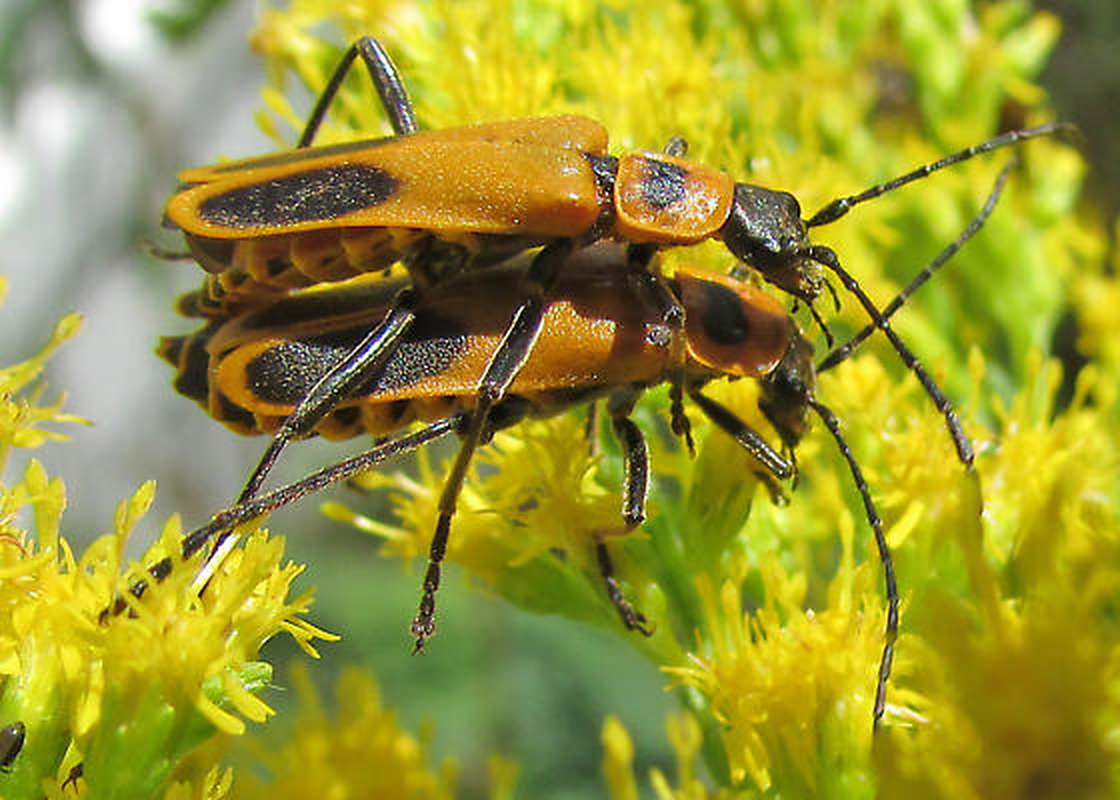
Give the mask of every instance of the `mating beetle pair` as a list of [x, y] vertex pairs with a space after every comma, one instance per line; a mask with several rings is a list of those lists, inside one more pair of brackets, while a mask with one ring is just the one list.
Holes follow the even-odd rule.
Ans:
[[[786, 317], [762, 300], [721, 302], [730, 284], [685, 273], [667, 282], [653, 261], [658, 248], [719, 238], [737, 259], [811, 307], [831, 272], [853, 293], [944, 412], [961, 460], [970, 466], [973, 453], [947, 400], [829, 248], [811, 243], [807, 229], [837, 220], [855, 205], [983, 152], [1065, 129], [1059, 124], [1011, 132], [849, 197], [839, 198], [805, 221], [792, 194], [743, 183], [683, 159], [683, 147], [675, 140], [665, 152], [610, 156], [604, 129], [589, 119], [569, 117], [496, 123], [421, 133], [399, 76], [379, 43], [367, 37], [351, 47], [322, 95], [296, 151], [185, 171], [165, 213], [169, 223], [183, 230], [192, 253], [213, 278], [188, 306], [212, 320], [201, 338], [166, 342], [163, 353], [181, 366], [180, 386], [217, 416], [249, 430], [276, 431], [270, 446], [233, 508], [187, 538], [183, 550], [193, 552], [250, 512], [273, 508], [347, 471], [341, 466], [256, 502], [253, 498], [287, 440], [321, 430], [338, 434], [395, 430], [425, 402], [444, 402], [446, 416], [414, 434], [397, 435], [368, 456], [370, 463], [456, 430], [464, 440], [442, 495], [421, 608], [412, 628], [419, 648], [433, 631], [435, 594], [456, 500], [474, 449], [520, 413], [543, 410], [564, 389], [556, 352], [581, 353], [580, 330], [549, 351], [560, 303], [591, 291], [575, 266], [581, 251], [601, 239], [618, 238], [628, 247], [606, 257], [613, 288], [641, 309], [642, 331], [654, 325], [653, 343], [666, 349], [660, 367], [643, 372], [646, 355], [635, 354], [625, 370], [615, 365], [594, 385], [581, 384], [556, 406], [597, 395], [611, 394], [611, 418], [628, 460], [623, 520], [636, 526], [648, 476], [641, 435], [627, 417], [635, 392], [656, 381], [671, 383], [673, 429], [687, 439], [686, 392], [712, 421], [744, 443], [775, 478], [789, 477], [793, 465], [698, 389], [715, 375], [737, 375], [723, 362], [706, 363], [697, 350], [760, 346], [751, 314], [782, 321], [781, 356], [753, 375], [784, 389], [767, 411], [787, 446], [796, 443], [807, 407], [814, 408], [837, 438], [860, 489], [887, 570], [889, 621], [876, 708], [879, 719], [897, 619], [897, 594], [875, 508], [832, 414], [814, 399], [811, 351]], [[398, 366], [414, 352], [441, 303], [451, 303], [457, 293], [487, 307], [501, 318], [490, 349], [463, 364], [467, 390], [452, 389], [450, 366], [430, 372]], [[359, 54], [368, 68], [397, 135], [388, 139], [324, 147], [309, 146], [342, 79]], [[314, 313], [314, 301], [285, 295], [293, 289], [378, 270], [400, 260], [408, 270], [410, 282], [364, 312], [360, 336], [338, 310], [356, 296], [350, 287], [321, 293], [330, 309]], [[346, 332], [337, 348], [307, 347], [295, 308], [320, 338]], [[533, 368], [546, 375], [544, 390], [514, 414]], [[614, 588], [610, 595], [629, 626], [639, 628], [645, 623]], [[480, 340], [481, 311], [459, 318], [466, 338]], [[518, 269], [493, 267], [537, 245], [543, 248]], [[605, 316], [624, 330], [637, 331], [616, 302]], [[483, 287], [491, 280], [501, 283], [509, 305], [499, 305]], [[612, 586], [605, 546], [599, 543], [604, 575]], [[695, 289], [705, 298], [697, 304], [687, 295]]]
[[[674, 139], [664, 152], [609, 156], [605, 129], [582, 116], [518, 120], [437, 131], [419, 131], [406, 90], [391, 60], [377, 41], [367, 36], [350, 47], [321, 97], [295, 151], [188, 170], [179, 175], [182, 185], [167, 203], [166, 221], [183, 230], [192, 255], [217, 278], [211, 293], [233, 307], [242, 307], [264, 294], [404, 263], [412, 282], [364, 343], [320, 381], [277, 432], [272, 447], [254, 472], [239, 499], [253, 496], [287, 440], [309, 433], [339, 400], [378, 367], [411, 323], [419, 294], [465, 269], [496, 263], [530, 247], [544, 245], [525, 276], [524, 298], [501, 361], [497, 382], [508, 380], [539, 327], [540, 301], [572, 251], [607, 237], [629, 242], [629, 270], [656, 296], [667, 324], [679, 327], [684, 314], [648, 263], [658, 248], [720, 238], [736, 258], [809, 306], [827, 285], [822, 270], [829, 270], [853, 293], [943, 411], [962, 462], [971, 463], [972, 451], [948, 402], [829, 248], [811, 243], [807, 229], [840, 219], [851, 207], [960, 161], [1018, 141], [1063, 130], [1061, 123], [1010, 132], [852, 196], [837, 199], [806, 221], [791, 194], [733, 180], [727, 174], [683, 160], [683, 142]], [[309, 146], [346, 73], [359, 55], [363, 58], [396, 134], [391, 138], [322, 147]], [[224, 304], [216, 315], [232, 313]]]
[[[881, 526], [864, 480], [830, 411], [816, 399], [812, 348], [779, 302], [755, 286], [734, 278], [682, 269], [664, 284], [686, 313], [682, 331], [665, 324], [658, 305], [642, 293], [627, 271], [625, 251], [612, 243], [575, 252], [546, 296], [539, 335], [518, 372], [488, 414], [477, 441], [465, 437], [440, 504], [448, 521], [475, 446], [528, 416], [547, 416], [603, 398], [625, 461], [620, 532], [632, 530], [643, 522], [651, 468], [644, 436], [629, 414], [644, 389], [677, 379], [704, 416], [737, 441], [758, 465], [757, 474], [772, 487], [795, 474], [792, 452], [804, 433], [810, 408], [823, 419], [849, 463], [887, 569], [888, 630], [876, 716], [881, 715], [891, 644], [896, 632], [898, 595]], [[469, 432], [478, 411], [478, 382], [499, 351], [510, 316], [520, 301], [519, 285], [530, 264], [522, 258], [484, 271], [462, 275], [427, 292], [411, 326], [380, 369], [325, 417], [318, 431], [336, 439], [367, 432], [390, 438], [368, 453], [293, 486], [234, 507], [188, 537], [184, 550], [192, 552], [239, 521], [290, 502], [323, 483], [351, 476], [357, 464], [370, 465], [452, 432]], [[400, 288], [399, 282], [376, 279], [296, 292], [226, 320], [211, 320], [193, 336], [165, 338], [160, 352], [180, 370], [175, 386], [237, 432], [251, 433], [275, 431], [324, 372], [346, 357], [383, 315]], [[755, 378], [761, 382], [760, 406], [790, 455], [777, 451], [757, 432], [701, 390], [715, 378]], [[450, 525], [443, 525], [433, 540], [421, 611], [412, 625], [419, 649], [434, 629], [434, 602]], [[596, 556], [607, 594], [627, 628], [650, 633], [646, 618], [626, 600], [614, 576], [606, 539], [617, 531], [595, 535]], [[399, 433], [417, 419], [430, 424], [417, 432]]]

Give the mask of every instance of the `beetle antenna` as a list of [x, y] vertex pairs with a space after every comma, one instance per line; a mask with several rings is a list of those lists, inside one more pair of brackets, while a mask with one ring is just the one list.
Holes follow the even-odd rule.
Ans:
[[[981, 229], [993, 211], [1001, 195], [1011, 171], [1019, 162], [1018, 156], [1014, 154], [1000, 172], [983, 206], [954, 241], [945, 247], [929, 265], [919, 272], [903, 290], [886, 306], [880, 312], [884, 320], [888, 319], [952, 257]], [[816, 370], [818, 374], [834, 367], [848, 358], [863, 341], [875, 331], [875, 324], [869, 324], [851, 338], [848, 342], [833, 350], [821, 361]]]
[[1031, 128], [1009, 131], [986, 141], [951, 154], [884, 183], [878, 184], [858, 194], [833, 200], [804, 223], [807, 228], [829, 224], [844, 216], [853, 207], [917, 180], [922, 179], [937, 171], [991, 151], [1033, 138], [1055, 135], [1068, 139], [1080, 138], [1080, 130], [1069, 122], [1054, 122]]
[[823, 246], [813, 246], [807, 249], [809, 257], [833, 271], [847, 290], [855, 296], [878, 329], [882, 330], [906, 366], [913, 372], [937, 408], [944, 417], [961, 462], [971, 470], [974, 459], [972, 447], [950, 402], [941, 391], [936, 382], [921, 365], [915, 356], [892, 329], [887, 321], [856, 281], [840, 264], [837, 255], [830, 249]]
[[[817, 310], [814, 304], [810, 302], [805, 303], [811, 315], [817, 326], [824, 335], [827, 347], [832, 348], [834, 344], [834, 339], [829, 328]], [[795, 307], [790, 311], [794, 312], [797, 310], [795, 300]], [[826, 283], [831, 290], [831, 285]]]
[[898, 635], [899, 613], [899, 598], [892, 556], [883, 531], [882, 523], [870, 495], [868, 486], [850, 448], [842, 435], [838, 419], [828, 407], [809, 397], [807, 401], [821, 419], [835, 440], [842, 455], [847, 462], [855, 485], [862, 498], [867, 518], [871, 526], [883, 569], [888, 608], [883, 650], [880, 661], [873, 715], [873, 728], [877, 729], [885, 712], [886, 686], [892, 668], [894, 645]]

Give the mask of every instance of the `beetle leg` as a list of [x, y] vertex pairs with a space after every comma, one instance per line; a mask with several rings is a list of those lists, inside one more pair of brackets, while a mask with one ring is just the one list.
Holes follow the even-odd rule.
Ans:
[[[624, 527], [622, 532], [627, 533], [638, 527], [644, 520], [650, 473], [648, 448], [642, 432], [629, 417], [637, 397], [637, 392], [627, 390], [612, 394], [607, 404], [614, 434], [622, 449], [625, 465], [622, 511]], [[647, 636], [652, 635], [653, 629], [646, 617], [627, 600], [617, 580], [606, 544], [607, 533], [595, 533], [595, 547], [598, 566], [608, 596], [627, 630], [636, 630]]]
[[697, 389], [692, 389], [689, 394], [705, 416], [742, 446], [774, 479], [785, 480], [795, 476], [796, 470], [794, 463], [772, 448], [761, 435], [735, 415], [730, 409], [706, 396]]
[[435, 630], [436, 595], [441, 581], [441, 565], [445, 555], [452, 517], [474, 452], [483, 439], [491, 409], [500, 402], [532, 351], [541, 331], [545, 307], [545, 295], [554, 283], [562, 265], [575, 247], [570, 239], [560, 239], [549, 244], [534, 258], [523, 281], [526, 296], [516, 311], [506, 332], [492, 356], [478, 385], [476, 405], [462, 439], [462, 443], [441, 492], [437, 525], [429, 550], [429, 560], [417, 615], [412, 622], [411, 631], [415, 641], [414, 652], [421, 652]]
[[320, 96], [297, 145], [300, 149], [310, 145], [322, 122], [328, 107], [336, 95], [357, 56], [361, 55], [371, 79], [377, 91], [395, 134], [402, 135], [413, 133], [418, 129], [412, 105], [397, 69], [380, 43], [373, 37], [366, 36], [357, 40], [345, 53], [326, 87]]
[[621, 447], [625, 463], [622, 516], [627, 532], [641, 525], [645, 518], [645, 507], [649, 485], [649, 457], [648, 448], [643, 435], [638, 427], [630, 417], [639, 392], [632, 390], [624, 390], [611, 394], [607, 406], [614, 434]]
[[614, 574], [613, 564], [604, 540], [597, 537], [595, 543], [595, 549], [598, 565], [609, 599], [617, 611], [626, 629], [630, 631], [637, 631], [648, 637], [653, 635], [655, 629], [643, 614], [632, 605], [625, 597]]
[[669, 330], [670, 340], [669, 362], [671, 366], [667, 379], [670, 384], [671, 412], [671, 426], [674, 434], [684, 439], [690, 454], [694, 456], [695, 450], [690, 423], [685, 412], [683, 402], [685, 375], [684, 329], [686, 318], [685, 310], [658, 270], [649, 269], [657, 250], [656, 246], [651, 244], [631, 245], [627, 248], [627, 263], [630, 275], [639, 291], [646, 294], [660, 311], [662, 322]]
[[60, 792], [65, 793], [67, 786], [73, 784], [75, 793], [79, 793], [78, 780], [82, 778], [84, 774], [83, 763], [78, 763], [70, 770], [64, 782], [59, 788]]
[[407, 288], [398, 294], [384, 320], [376, 327], [343, 359], [324, 374], [284, 421], [236, 501], [242, 504], [253, 497], [288, 442], [292, 439], [308, 433], [347, 396], [374, 372], [382, 367], [415, 319], [416, 294], [411, 290]]
[[[873, 716], [873, 725], [877, 727], [884, 713], [887, 682], [892, 668], [894, 645], [898, 633], [899, 599], [892, 558], [882, 527], [882, 523], [870, 495], [867, 483], [847, 443], [841, 434], [839, 422], [831, 410], [808, 395], [803, 401], [816, 412], [830, 432], [849, 467], [855, 485], [861, 496], [883, 568], [888, 606], [884, 648], [881, 656]], [[724, 406], [706, 397], [696, 388], [689, 393], [708, 418], [742, 445], [774, 478], [785, 479], [796, 475], [796, 466], [768, 445], [756, 432]]]
[[599, 404], [593, 401], [588, 404], [588, 409], [584, 431], [584, 436], [587, 447], [588, 456], [594, 458], [598, 456], [600, 451], [599, 432]]
[[663, 150], [664, 153], [671, 156], [682, 158], [687, 155], [689, 147], [688, 141], [682, 136], [677, 135], [670, 138]]

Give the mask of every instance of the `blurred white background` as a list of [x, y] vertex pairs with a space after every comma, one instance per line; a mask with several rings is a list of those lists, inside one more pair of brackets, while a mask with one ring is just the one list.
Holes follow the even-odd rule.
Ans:
[[[186, 44], [176, 47], [160, 35], [148, 16], [152, 4], [134, 0], [84, 0], [80, 3], [33, 0], [10, 0], [0, 5], [0, 60], [0, 271], [9, 279], [9, 295], [0, 315], [0, 364], [12, 363], [40, 349], [61, 314], [74, 309], [85, 318], [80, 336], [63, 347], [49, 366], [47, 399], [65, 389], [68, 410], [94, 422], [92, 427], [66, 426], [75, 442], [48, 446], [32, 454], [66, 481], [70, 505], [63, 533], [79, 542], [109, 529], [115, 504], [149, 476], [159, 481], [156, 505], [145, 526], [150, 536], [171, 511], [183, 510], [188, 526], [232, 499], [264, 443], [232, 435], [171, 389], [172, 369], [153, 354], [160, 335], [196, 327], [173, 314], [174, 298], [199, 284], [201, 274], [192, 262], [161, 262], [145, 253], [148, 241], [171, 250], [181, 249], [181, 237], [160, 227], [162, 204], [175, 186], [176, 170], [227, 155], [245, 155], [276, 149], [252, 123], [252, 112], [260, 107], [261, 68], [244, 43], [256, 17], [253, 4], [232, 3]], [[19, 453], [4, 476], [11, 483], [23, 469]], [[296, 461], [315, 457], [296, 452]]]

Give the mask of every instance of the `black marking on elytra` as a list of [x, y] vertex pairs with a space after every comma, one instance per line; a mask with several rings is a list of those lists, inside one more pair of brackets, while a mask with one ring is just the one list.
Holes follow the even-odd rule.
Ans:
[[396, 350], [378, 375], [372, 380], [357, 390], [356, 394], [396, 391], [408, 387], [428, 378], [442, 374], [466, 348], [467, 338], [458, 322], [433, 315], [426, 315], [423, 319], [417, 320], [412, 333], [401, 347]]
[[641, 178], [639, 187], [643, 200], [656, 210], [662, 210], [682, 201], [686, 195], [686, 184], [687, 170], [681, 166], [654, 159], [646, 159], [647, 171]]
[[229, 228], [280, 227], [302, 223], [336, 219], [351, 213], [382, 204], [394, 195], [397, 187], [397, 180], [385, 170], [366, 164], [343, 164], [312, 169], [251, 185], [239, 187], [206, 199], [199, 207], [199, 216], [212, 225]]
[[246, 367], [247, 384], [255, 396], [267, 402], [280, 404], [295, 405], [308, 394], [319, 378], [344, 358], [347, 353], [360, 341], [351, 330], [310, 339], [295, 340], [281, 343], [266, 350], [248, 363]]
[[[268, 349], [249, 362], [246, 368], [248, 385], [256, 396], [267, 402], [294, 405], [304, 398], [323, 375], [340, 362], [357, 346], [369, 331], [364, 326], [318, 336], [284, 342]], [[425, 317], [392, 355], [382, 369], [369, 380], [355, 388], [350, 396], [359, 397], [402, 389], [443, 372], [466, 347], [466, 338], [460, 323], [431, 314]]]
[[751, 334], [750, 320], [744, 313], [742, 300], [734, 291], [727, 287], [713, 283], [703, 283], [702, 320], [705, 335], [715, 344], [726, 346], [740, 345], [748, 340]]
[[214, 417], [221, 421], [234, 424], [247, 430], [257, 430], [257, 421], [253, 414], [236, 404], [223, 394], [219, 394], [217, 400], [218, 409]]

